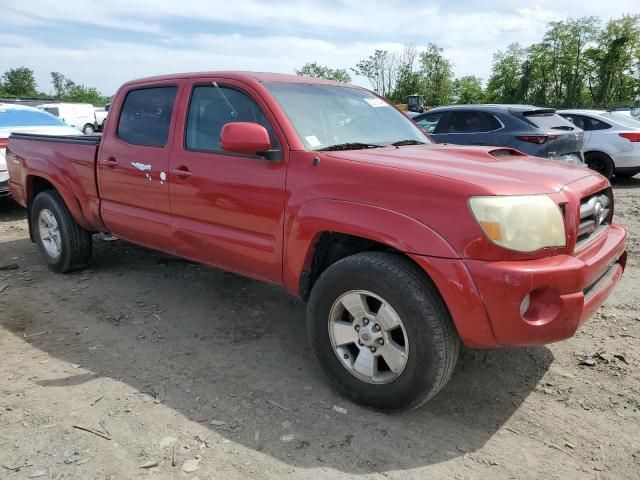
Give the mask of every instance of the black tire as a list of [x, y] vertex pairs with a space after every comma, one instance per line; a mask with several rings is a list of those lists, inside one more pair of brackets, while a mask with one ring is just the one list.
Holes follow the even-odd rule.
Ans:
[[[311, 345], [319, 363], [341, 392], [354, 401], [379, 410], [400, 410], [416, 408], [431, 399], [445, 386], [455, 368], [460, 346], [459, 339], [447, 309], [436, 287], [423, 271], [409, 260], [396, 254], [381, 252], [368, 252], [354, 255], [343, 259], [330, 266], [315, 283], [309, 299], [307, 315], [307, 326]], [[380, 296], [395, 310], [402, 320], [409, 344], [409, 352], [404, 369], [396, 378], [388, 383], [369, 383], [358, 378], [345, 367], [331, 345], [328, 323], [332, 306], [341, 295], [352, 290], [366, 290]]]
[[619, 172], [621, 171], [616, 171], [615, 176], [619, 178], [623, 178], [625, 179], [632, 178], [640, 173], [640, 170], [637, 170], [633, 171], [625, 171]]
[[606, 178], [610, 180], [613, 176], [615, 171], [615, 167], [613, 162], [609, 156], [603, 153], [599, 152], [590, 152], [585, 155], [585, 162], [589, 168], [596, 171], [602, 175]]
[[[75, 222], [64, 202], [57, 192], [50, 190], [37, 195], [30, 209], [31, 214], [30, 221], [35, 241], [41, 254], [51, 270], [61, 273], [69, 272], [86, 266], [91, 256], [92, 250], [92, 234], [85, 230]], [[60, 254], [56, 257], [48, 253], [41, 237], [39, 225], [40, 213], [45, 209], [52, 213], [57, 223], [61, 242]]]
[[91, 124], [86, 124], [83, 128], [83, 133], [86, 135], [92, 135], [94, 134], [96, 130], [94, 126]]

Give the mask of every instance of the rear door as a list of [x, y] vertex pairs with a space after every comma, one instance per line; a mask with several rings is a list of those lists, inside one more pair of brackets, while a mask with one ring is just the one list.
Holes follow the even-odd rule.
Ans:
[[577, 114], [567, 113], [560, 113], [561, 116], [583, 131], [583, 148], [585, 148], [589, 145], [593, 130], [591, 121], [591, 117], [586, 116]]
[[165, 250], [171, 250], [171, 214], [168, 181], [169, 161], [173, 140], [171, 134], [175, 120], [175, 105], [179, 91], [179, 83], [159, 83], [146, 85], [140, 88], [133, 86], [118, 96], [112, 110], [114, 116], [107, 126], [98, 157], [98, 181], [101, 200], [101, 211], [104, 223], [113, 234], [137, 243]]
[[[180, 255], [268, 281], [280, 283], [282, 279], [282, 251], [285, 196], [285, 184], [288, 155], [284, 137], [265, 102], [247, 86], [240, 82], [213, 78], [192, 80], [185, 85], [185, 100], [181, 103], [179, 116], [185, 127], [180, 129], [171, 159], [170, 172], [170, 185], [173, 221], [173, 240]], [[279, 151], [273, 161], [260, 156], [236, 154], [223, 151], [220, 146], [220, 133], [224, 125], [230, 122], [252, 122], [261, 124], [270, 132], [272, 150]]]
[[499, 121], [492, 115], [488, 113], [476, 110], [469, 109], [459, 110], [451, 110], [443, 125], [438, 125], [437, 134], [440, 143], [450, 143], [460, 145], [493, 145], [494, 136], [493, 132], [501, 127]]

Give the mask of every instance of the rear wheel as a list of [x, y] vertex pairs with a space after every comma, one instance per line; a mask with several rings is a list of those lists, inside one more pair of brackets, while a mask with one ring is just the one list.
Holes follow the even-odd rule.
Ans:
[[308, 305], [308, 329], [311, 345], [321, 366], [342, 392], [355, 401], [378, 409], [391, 410], [414, 408], [429, 400], [446, 384], [454, 369], [459, 350], [459, 341], [447, 310], [436, 288], [420, 269], [407, 259], [391, 253], [368, 252], [350, 256], [335, 263], [326, 270], [314, 285]]
[[56, 272], [65, 273], [85, 266], [90, 258], [92, 250], [92, 237], [90, 233], [78, 225], [72, 217], [64, 202], [56, 191], [46, 191], [37, 195], [31, 208], [31, 216], [30, 220], [36, 242], [43, 257], [51, 269]]
[[609, 156], [603, 153], [599, 152], [590, 152], [585, 155], [585, 162], [589, 168], [596, 171], [610, 180], [613, 177], [615, 168], [613, 162]]
[[83, 133], [87, 135], [93, 135], [95, 132], [95, 128], [94, 126], [90, 124], [86, 124], [83, 129]]

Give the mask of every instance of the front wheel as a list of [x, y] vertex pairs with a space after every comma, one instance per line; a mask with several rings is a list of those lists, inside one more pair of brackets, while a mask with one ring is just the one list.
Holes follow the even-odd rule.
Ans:
[[91, 255], [92, 249], [92, 235], [76, 223], [59, 194], [54, 191], [46, 191], [37, 195], [32, 205], [30, 220], [36, 242], [42, 256], [53, 271], [64, 273], [80, 268], [86, 265]]
[[92, 135], [94, 134], [96, 130], [94, 126], [90, 124], [86, 124], [83, 129], [83, 133], [86, 135]]
[[350, 256], [335, 263], [324, 272], [313, 287], [308, 306], [308, 331], [312, 347], [321, 366], [342, 392], [356, 402], [381, 410], [397, 410], [417, 407], [430, 399], [443, 388], [453, 372], [459, 351], [459, 340], [445, 305], [435, 286], [418, 267], [407, 259], [391, 253], [368, 252]]

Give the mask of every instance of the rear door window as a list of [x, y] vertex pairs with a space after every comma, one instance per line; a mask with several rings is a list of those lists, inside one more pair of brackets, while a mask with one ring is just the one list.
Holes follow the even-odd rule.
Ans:
[[441, 131], [441, 133], [480, 133], [489, 132], [499, 128], [500, 125], [494, 117], [483, 112], [473, 111], [453, 111], [450, 115], [446, 126]]
[[571, 114], [561, 114], [561, 116], [579, 128], [584, 130], [588, 130], [590, 125], [587, 118], [581, 115]]
[[43, 110], [57, 117], [61, 116], [60, 115], [59, 108], [57, 107], [44, 107]]
[[167, 143], [171, 121], [177, 90], [177, 86], [163, 86], [132, 90], [128, 92], [123, 105], [117, 129], [117, 136], [124, 141], [131, 144], [155, 147], [164, 147]]
[[422, 115], [418, 118], [414, 119], [419, 126], [428, 133], [436, 133], [436, 130], [443, 117], [446, 112], [436, 112]]

